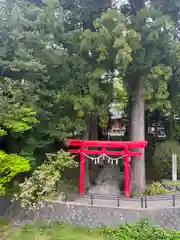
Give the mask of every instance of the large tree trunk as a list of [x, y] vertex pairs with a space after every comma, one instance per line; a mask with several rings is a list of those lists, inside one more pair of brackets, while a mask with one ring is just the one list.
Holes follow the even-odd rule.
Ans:
[[[90, 122], [90, 140], [98, 140], [98, 117], [94, 115], [91, 115]], [[91, 184], [95, 184], [96, 179], [99, 173], [100, 169], [98, 164], [95, 164], [91, 161], [89, 161], [90, 177], [89, 175]], [[93, 157], [98, 157], [98, 155], [90, 155]], [[96, 146], [95, 148], [91, 148], [95, 150], [96, 150]]]
[[176, 80], [177, 78], [177, 69], [175, 68], [173, 68], [171, 81], [169, 83], [168, 89], [170, 93], [169, 96], [170, 104], [171, 102], [171, 107], [169, 119], [168, 139], [174, 141], [175, 139], [175, 121], [174, 117], [176, 112], [177, 104], [176, 100], [177, 100], [178, 89], [178, 85]]
[[[86, 123], [86, 127], [83, 133], [82, 139], [87, 140], [97, 140], [98, 138], [98, 118], [96, 116], [90, 115], [92, 116], [87, 115], [85, 121]], [[85, 158], [85, 188], [86, 190], [89, 189], [90, 185], [89, 171], [91, 163], [90, 161], [91, 160], [86, 157]]]
[[[131, 141], [140, 141], [145, 140], [145, 104], [143, 88], [143, 79], [139, 78], [137, 80], [137, 88], [133, 90], [135, 90], [135, 98], [132, 99], [131, 112], [131, 120], [130, 133], [130, 137]], [[137, 151], [141, 151], [142, 152], [142, 156], [140, 157], [136, 157], [132, 158], [131, 175], [131, 187], [134, 192], [140, 193], [144, 192], [145, 188], [145, 153], [144, 149], [137, 149]], [[132, 13], [136, 16], [137, 12], [145, 7], [145, 0], [127, 0], [130, 4]]]
[[[145, 104], [143, 86], [143, 79], [141, 79], [138, 84], [135, 96], [132, 103], [131, 110], [131, 118], [130, 137], [131, 141], [144, 141], [145, 139]], [[142, 156], [138, 157], [134, 157], [132, 158], [131, 179], [131, 189], [134, 191], [132, 192], [141, 193], [145, 191], [145, 153], [144, 149], [137, 149], [137, 151], [141, 151], [142, 152]]]
[[98, 117], [93, 115], [92, 115], [90, 119], [90, 131], [89, 136], [90, 134], [89, 138], [90, 136], [90, 140], [98, 140]]
[[173, 106], [171, 110], [171, 115], [169, 117], [169, 123], [168, 136], [168, 140], [173, 141], [175, 140], [175, 124]]

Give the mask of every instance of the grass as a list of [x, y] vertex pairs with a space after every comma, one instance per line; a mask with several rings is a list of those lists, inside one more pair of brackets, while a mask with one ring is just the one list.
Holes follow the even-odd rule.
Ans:
[[180, 231], [175, 231], [169, 230], [157, 227], [150, 224], [146, 220], [142, 220], [132, 224], [120, 225], [122, 226], [118, 228], [110, 228], [94, 229], [92, 230], [84, 228], [79, 228], [68, 225], [55, 223], [57, 224], [42, 225], [37, 223], [33, 225], [27, 225], [23, 227], [10, 228], [9, 226], [5, 226], [0, 228], [0, 240], [101, 240], [105, 239], [130, 240], [141, 240], [139, 239], [146, 240], [150, 240], [154, 239], [161, 240], [180, 240]]
[[11, 229], [7, 227], [3, 231], [0, 231], [0, 240], [81, 240], [79, 239], [86, 240], [101, 240], [105, 239], [101, 236], [100, 231], [95, 229], [91, 230], [83, 228], [78, 228], [62, 224], [55, 224], [47, 226], [48, 225], [41, 225], [43, 224], [35, 226], [33, 225], [28, 225], [22, 228], [15, 229]]

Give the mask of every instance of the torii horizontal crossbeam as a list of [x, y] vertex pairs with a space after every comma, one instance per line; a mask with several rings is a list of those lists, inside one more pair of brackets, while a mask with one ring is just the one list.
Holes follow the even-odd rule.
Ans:
[[79, 146], [83, 145], [85, 147], [103, 147], [110, 148], [108, 147], [117, 148], [126, 148], [124, 147], [133, 148], [143, 148], [147, 145], [147, 141], [136, 141], [132, 142], [126, 141], [101, 141], [85, 140], [67, 139], [65, 139], [65, 143], [66, 142], [68, 146]]

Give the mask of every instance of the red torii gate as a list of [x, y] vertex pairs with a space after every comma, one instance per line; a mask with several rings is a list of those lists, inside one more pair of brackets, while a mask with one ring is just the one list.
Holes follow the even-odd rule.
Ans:
[[[122, 141], [101, 141], [83, 140], [69, 139], [64, 140], [66, 141], [68, 147], [79, 147], [79, 149], [69, 149], [68, 151], [72, 153], [73, 154], [80, 154], [80, 166], [79, 187], [79, 191], [80, 195], [84, 195], [84, 181], [85, 159], [85, 154], [93, 155], [104, 154], [111, 156], [123, 156], [124, 160], [124, 192], [126, 197], [129, 197], [130, 193], [130, 182], [129, 161], [129, 157], [137, 156], [141, 156], [143, 154], [140, 152], [133, 152], [129, 150], [131, 149], [138, 148], [143, 148], [147, 145], [147, 141], [138, 141], [134, 142]], [[111, 151], [106, 149], [109, 148], [107, 149], [116, 148], [122, 148], [125, 150], [121, 151]], [[91, 150], [87, 148], [89, 147], [97, 147], [102, 149], [100, 150]]]

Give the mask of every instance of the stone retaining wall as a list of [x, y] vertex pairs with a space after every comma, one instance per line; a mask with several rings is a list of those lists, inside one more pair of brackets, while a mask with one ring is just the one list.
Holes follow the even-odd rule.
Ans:
[[8, 197], [0, 197], [0, 216], [4, 216], [5, 215], [7, 210], [11, 205], [12, 203], [11, 204], [11, 199]]
[[64, 203], [55, 202], [51, 203], [47, 203], [45, 207], [38, 211], [34, 212], [26, 212], [20, 208], [18, 204], [15, 204], [9, 211], [7, 217], [15, 224], [22, 224], [35, 222], [39, 221], [44, 222], [62, 222], [71, 224], [79, 226], [92, 227], [103, 227], [101, 226], [116, 227], [120, 225], [120, 224], [131, 223], [136, 221], [140, 219], [146, 219], [153, 224], [156, 225], [167, 228], [180, 229], [180, 208], [176, 207], [172, 208], [150, 209], [136, 209], [114, 208], [95, 206], [87, 206], [79, 204], [69, 203]]

